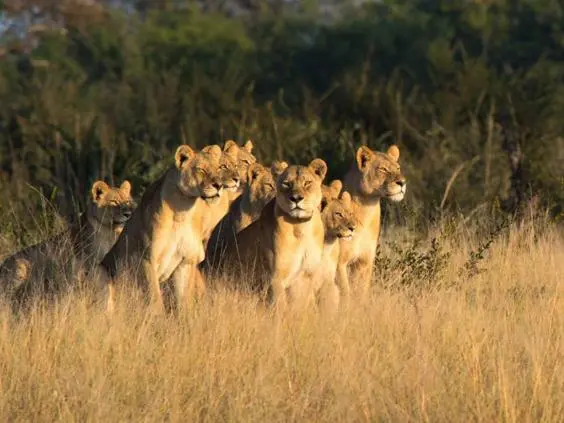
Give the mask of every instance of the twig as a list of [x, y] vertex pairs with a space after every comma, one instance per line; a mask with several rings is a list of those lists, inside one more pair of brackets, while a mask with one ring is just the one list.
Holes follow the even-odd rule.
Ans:
[[456, 179], [461, 172], [468, 163], [471, 167], [481, 156], [476, 156], [468, 161], [462, 163], [456, 168], [451, 176], [448, 181], [440, 205], [441, 215], [447, 198], [453, 184]]

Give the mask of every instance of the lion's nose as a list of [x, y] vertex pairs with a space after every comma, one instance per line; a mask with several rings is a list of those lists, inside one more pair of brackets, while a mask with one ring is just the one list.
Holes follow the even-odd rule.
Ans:
[[122, 210], [122, 215], [123, 213], [124, 217], [129, 218], [131, 216], [132, 212], [129, 210], [124, 210], [123, 212]]
[[290, 195], [289, 198], [292, 202], [297, 203], [298, 203], [304, 199], [305, 198], [301, 195], [297, 194], [292, 194], [294, 195]]
[[347, 228], [352, 232], [354, 232], [355, 228], [355, 226], [353, 225], [351, 225]]
[[215, 183], [212, 183], [212, 185], [216, 190], [220, 190], [222, 188], [222, 184], [217, 182], [213, 182]]
[[401, 187], [403, 187], [406, 183], [405, 179], [402, 179], [395, 182]]

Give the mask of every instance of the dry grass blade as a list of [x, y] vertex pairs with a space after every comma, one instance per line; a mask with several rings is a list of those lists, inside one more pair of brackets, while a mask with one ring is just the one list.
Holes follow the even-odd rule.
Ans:
[[[422, 421], [445, 422], [474, 420], [483, 421], [561, 421], [564, 410], [563, 336], [564, 328], [564, 239], [557, 229], [526, 224], [514, 227], [493, 242], [480, 262], [481, 271], [463, 283], [444, 289], [387, 289], [377, 284], [373, 297], [356, 301], [334, 319], [327, 319], [313, 311], [280, 322], [252, 296], [219, 289], [211, 297], [180, 316], [151, 316], [132, 294], [110, 321], [99, 305], [93, 304], [85, 293], [70, 293], [55, 304], [37, 304], [28, 315], [16, 315], [8, 310], [0, 311], [0, 421], [130, 421], [142, 419], [146, 421], [319, 421]], [[479, 236], [441, 238], [441, 248], [450, 253], [442, 273], [432, 276], [443, 281], [455, 280], [469, 255], [483, 241]]]

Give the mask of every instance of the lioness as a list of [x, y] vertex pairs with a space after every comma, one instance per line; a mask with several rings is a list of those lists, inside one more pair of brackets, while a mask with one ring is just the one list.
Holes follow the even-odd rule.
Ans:
[[203, 266], [209, 271], [220, 267], [222, 258], [228, 243], [232, 241], [237, 233], [244, 229], [259, 218], [262, 211], [266, 204], [274, 198], [276, 192], [275, 181], [271, 171], [263, 166], [259, 163], [253, 163], [248, 169], [248, 174], [246, 180], [246, 185], [241, 196], [234, 201], [228, 212], [215, 228], [206, 249], [206, 258]]
[[288, 295], [293, 299], [300, 302], [307, 298], [310, 290], [300, 282], [302, 275], [310, 278], [318, 268], [322, 256], [324, 239], [324, 231], [320, 208], [322, 197], [321, 185], [328, 168], [322, 159], [315, 159], [307, 166], [288, 166], [278, 177], [276, 183], [276, 197], [266, 206], [258, 220], [239, 233], [227, 252], [229, 270], [249, 278], [252, 283], [266, 279], [275, 304], [283, 308], [287, 305]]
[[178, 306], [182, 306], [187, 294], [203, 294], [205, 287], [197, 266], [204, 258], [204, 240], [211, 232], [211, 221], [217, 216], [213, 208], [220, 203], [226, 181], [224, 158], [221, 148], [216, 145], [207, 146], [197, 153], [186, 145], [180, 145], [175, 154], [175, 164], [158, 180], [147, 189], [142, 198], [140, 204], [127, 223], [116, 243], [100, 263], [108, 278], [108, 312], [112, 311], [115, 303], [116, 287], [116, 278], [125, 266], [135, 270], [142, 286], [149, 291], [151, 303], [159, 313], [163, 308], [163, 301], [160, 284], [172, 279]]
[[[69, 260], [68, 253], [72, 254], [71, 260], [79, 258], [86, 269], [98, 263], [110, 249], [113, 245], [136, 206], [131, 195], [131, 184], [125, 180], [120, 187], [112, 187], [100, 180], [92, 185], [86, 212], [80, 215], [76, 222], [72, 222], [68, 229], [47, 240], [26, 248], [14, 254], [6, 259], [0, 268], [0, 289], [8, 299], [13, 299], [14, 295], [20, 297], [32, 289], [45, 288], [42, 271], [51, 260]], [[50, 285], [55, 281], [48, 281]], [[39, 284], [36, 279], [40, 280]]]
[[386, 153], [373, 151], [364, 145], [356, 151], [356, 162], [345, 177], [343, 189], [347, 190], [351, 194], [354, 213], [359, 222], [358, 229], [354, 234], [352, 240], [345, 242], [341, 242], [341, 249], [337, 274], [337, 283], [342, 293], [348, 295], [350, 291], [350, 280], [359, 283], [363, 294], [367, 293], [371, 281], [373, 264], [379, 239], [381, 214], [380, 201], [383, 197], [397, 203], [403, 199], [406, 191], [406, 181], [400, 170], [400, 166], [398, 162], [400, 153], [397, 145], [391, 145]]

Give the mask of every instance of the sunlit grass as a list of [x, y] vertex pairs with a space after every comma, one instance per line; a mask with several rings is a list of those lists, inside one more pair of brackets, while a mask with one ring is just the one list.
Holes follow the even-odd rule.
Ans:
[[[459, 272], [483, 238], [463, 231], [440, 239], [443, 250], [451, 254], [433, 285], [383, 285], [379, 279], [397, 277], [390, 268], [378, 278], [371, 298], [354, 300], [331, 321], [314, 310], [280, 321], [251, 297], [220, 289], [182, 315], [151, 316], [136, 300], [120, 306], [111, 320], [85, 295], [73, 292], [56, 303], [38, 304], [28, 313], [19, 315], [5, 309], [0, 316], [0, 420], [5, 421], [357, 421], [486, 421], [562, 421], [564, 414], [564, 298], [564, 239], [557, 229], [528, 224], [521, 227], [514, 225], [496, 238], [479, 264], [480, 272], [469, 278]], [[383, 252], [390, 254], [384, 242]]]

